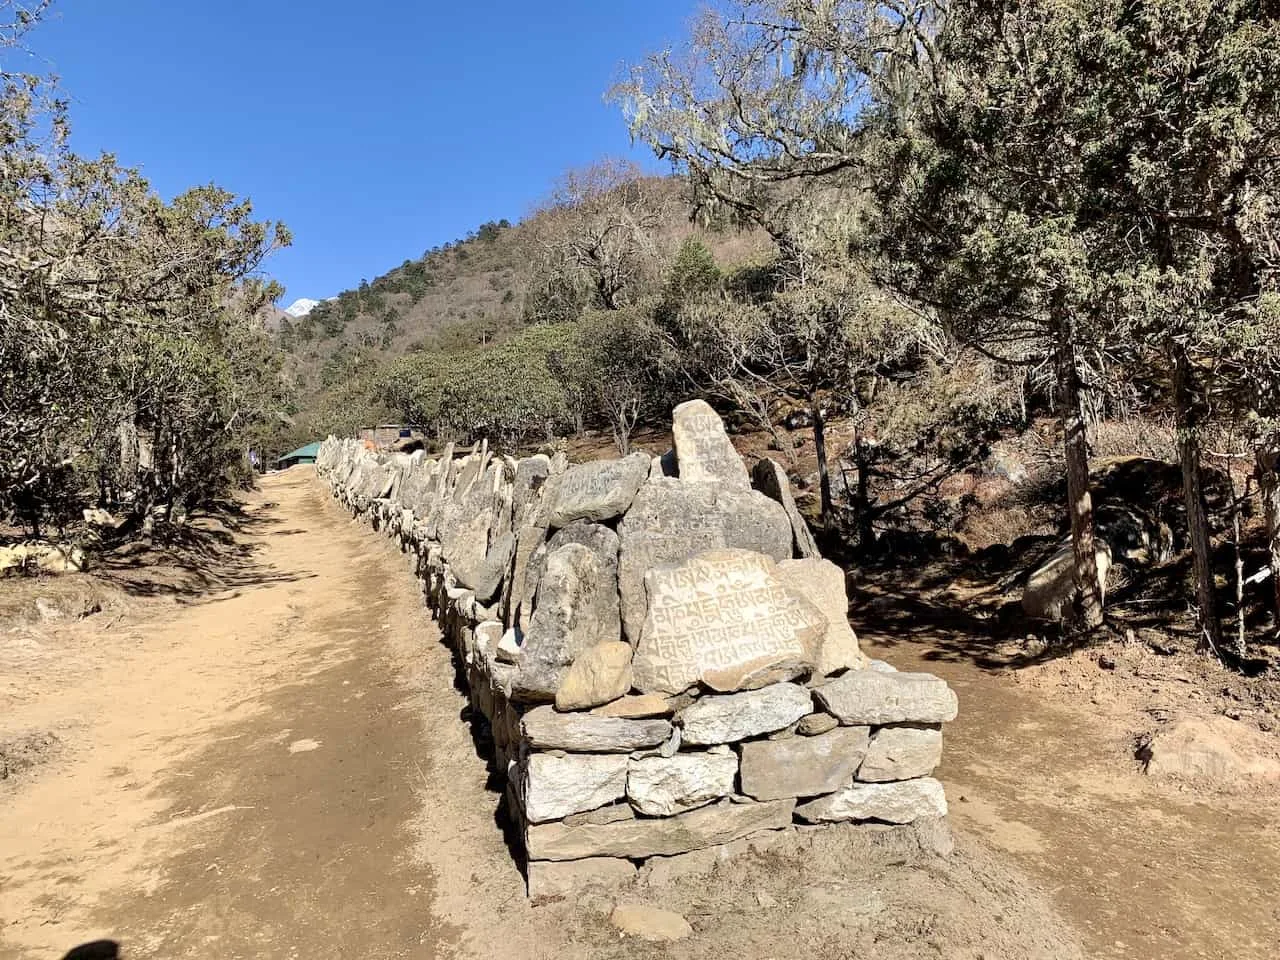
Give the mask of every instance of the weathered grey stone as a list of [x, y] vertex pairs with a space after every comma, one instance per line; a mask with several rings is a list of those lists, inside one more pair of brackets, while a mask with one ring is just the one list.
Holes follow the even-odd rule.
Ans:
[[672, 430], [680, 477], [690, 482], [712, 482], [730, 489], [746, 490], [751, 487], [745, 465], [728, 437], [722, 420], [710, 405], [701, 400], [691, 400], [676, 406], [673, 411]]
[[618, 858], [589, 858], [583, 860], [558, 862], [552, 861], [532, 861], [527, 864], [527, 891], [530, 898], [541, 899], [567, 896], [594, 886], [614, 887], [626, 884], [635, 878], [636, 868], [629, 860]]
[[824, 712], [816, 712], [803, 718], [798, 722], [797, 729], [798, 734], [806, 737], [817, 736], [835, 728], [839, 725], [839, 721], [833, 716]]
[[566, 755], [535, 753], [525, 758], [521, 766], [522, 789], [521, 794], [526, 817], [533, 823], [556, 820], [571, 814], [600, 807], [624, 796], [629, 758], [614, 754]]
[[629, 803], [619, 802], [593, 810], [570, 815], [564, 818], [563, 822], [570, 826], [586, 824], [593, 824], [598, 825], [636, 819], [635, 811]]
[[562, 823], [531, 824], [526, 830], [526, 851], [532, 860], [570, 860], [596, 856], [640, 858], [656, 855], [668, 856], [725, 843], [759, 831], [777, 829], [790, 825], [795, 803], [789, 799], [764, 803], [732, 803], [725, 801], [671, 817], [636, 820], [609, 824], [569, 826]]
[[866, 756], [856, 774], [859, 781], [878, 782], [912, 779], [929, 775], [941, 763], [942, 733], [939, 726], [887, 726], [877, 729], [872, 735]]
[[608, 717], [635, 718], [668, 717], [675, 711], [667, 698], [654, 694], [644, 694], [626, 696], [591, 710], [592, 715]]
[[742, 792], [758, 800], [768, 800], [789, 797], [807, 797], [830, 793], [850, 784], [867, 751], [869, 727], [840, 727], [818, 736], [799, 737], [782, 741], [753, 741], [741, 745], [741, 776]]
[[516, 698], [523, 700], [553, 700], [560, 685], [574, 660], [589, 647], [620, 639], [618, 596], [599, 555], [579, 544], [568, 544], [550, 553], [537, 591], [536, 608], [524, 635], [521, 651], [520, 672], [514, 691]]
[[893, 823], [909, 823], [919, 818], [945, 816], [947, 809], [944, 791], [941, 783], [931, 777], [890, 783], [856, 783], [840, 791], [803, 804], [796, 808], [795, 815], [802, 820], [815, 823], [855, 820], [875, 820]]
[[820, 551], [810, 528], [799, 511], [792, 495], [786, 471], [773, 459], [766, 457], [757, 462], [752, 472], [752, 479], [755, 488], [780, 504], [786, 512], [792, 528], [794, 555], [801, 558], [820, 557]]
[[686, 743], [700, 745], [731, 743], [768, 733], [787, 726], [812, 711], [812, 697], [805, 688], [789, 683], [779, 683], [761, 689], [724, 696], [705, 696], [683, 710], [676, 716]]
[[664, 719], [638, 720], [597, 716], [579, 713], [568, 714], [556, 712], [549, 706], [535, 708], [524, 715], [521, 723], [522, 735], [532, 747], [540, 749], [560, 749], [582, 752], [626, 752], [658, 746], [667, 740], [671, 732], [671, 723]]
[[871, 669], [850, 672], [813, 689], [818, 703], [846, 725], [909, 723], [940, 723], [954, 720], [959, 705], [955, 694], [941, 678], [925, 673], [884, 672]]
[[718, 747], [706, 752], [676, 754], [668, 758], [658, 756], [631, 760], [628, 773], [627, 797], [640, 812], [650, 816], [665, 817], [703, 806], [732, 793], [738, 768], [737, 756], [726, 747]]
[[820, 644], [814, 671], [815, 676], [828, 676], [846, 669], [863, 669], [869, 660], [860, 650], [856, 636], [847, 618], [848, 608], [844, 571], [834, 563], [817, 557], [797, 560], [784, 560], [777, 565], [774, 573], [787, 589], [809, 601], [820, 611], [826, 622], [826, 628]]
[[590, 462], [573, 466], [551, 482], [551, 496], [549, 520], [551, 529], [560, 528], [575, 520], [583, 519], [597, 522], [617, 518], [626, 512], [649, 473], [650, 459], [647, 454], [637, 453], [619, 460]]
[[684, 561], [705, 551], [722, 548], [746, 549], [779, 560], [791, 557], [791, 530], [783, 507], [757, 491], [739, 491], [705, 483], [688, 483], [681, 479], [659, 478], [644, 484], [618, 528], [621, 544], [619, 559], [619, 580], [625, 636], [634, 645], [638, 642], [646, 613], [645, 574], [656, 566]]
[[618, 904], [610, 915], [611, 923], [625, 936], [635, 936], [650, 942], [670, 942], [680, 940], [692, 935], [692, 928], [686, 919], [678, 913], [642, 904]]
[[619, 641], [609, 641], [589, 648], [576, 658], [556, 693], [555, 708], [562, 711], [585, 710], [616, 700], [624, 695], [631, 688], [633, 679], [632, 662], [633, 651], [630, 645]]
[[766, 556], [742, 550], [709, 551], [679, 564], [650, 570], [644, 577], [649, 601], [634, 664], [636, 688], [643, 692], [676, 693], [697, 682], [724, 693], [753, 688], [810, 674], [827, 622], [812, 604], [788, 591], [773, 574], [774, 562]]
[[885, 661], [880, 659], [870, 659], [868, 662], [868, 668], [874, 670], [885, 673], [894, 673], [898, 672], [897, 668]]

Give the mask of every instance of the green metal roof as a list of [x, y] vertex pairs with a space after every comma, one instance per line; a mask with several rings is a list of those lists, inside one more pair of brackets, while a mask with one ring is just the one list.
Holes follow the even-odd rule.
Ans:
[[321, 445], [321, 441], [316, 441], [299, 448], [278, 458], [277, 462], [296, 459], [303, 459], [307, 458], [314, 459], [318, 456], [319, 449]]

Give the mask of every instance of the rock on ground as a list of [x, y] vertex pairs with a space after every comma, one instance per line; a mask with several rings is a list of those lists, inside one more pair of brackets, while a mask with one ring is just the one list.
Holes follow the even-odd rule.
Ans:
[[1258, 736], [1244, 724], [1226, 717], [1216, 717], [1207, 719], [1190, 719], [1179, 721], [1153, 735], [1139, 751], [1139, 758], [1145, 762], [1145, 770], [1150, 776], [1214, 780], [1229, 782], [1246, 778], [1280, 779], [1280, 762], [1263, 754]]
[[782, 829], [791, 826], [795, 800], [740, 803], [725, 801], [669, 817], [637, 819], [605, 824], [570, 825], [557, 822], [529, 825], [526, 830], [525, 845], [529, 858], [536, 860], [574, 860], [598, 856], [641, 858], [658, 855], [669, 856], [727, 843], [762, 831]]

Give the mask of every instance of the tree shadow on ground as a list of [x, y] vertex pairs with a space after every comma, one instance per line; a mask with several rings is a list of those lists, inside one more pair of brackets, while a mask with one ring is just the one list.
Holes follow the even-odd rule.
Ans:
[[236, 595], [235, 591], [266, 585], [310, 579], [314, 574], [278, 570], [260, 562], [261, 545], [248, 538], [305, 532], [300, 530], [277, 531], [283, 522], [275, 510], [277, 503], [266, 503], [256, 511], [247, 511], [240, 503], [224, 502], [189, 518], [184, 524], [159, 524], [150, 538], [143, 540], [122, 539], [105, 545], [94, 573], [130, 596], [144, 598], [169, 597], [184, 603], [206, 602]]

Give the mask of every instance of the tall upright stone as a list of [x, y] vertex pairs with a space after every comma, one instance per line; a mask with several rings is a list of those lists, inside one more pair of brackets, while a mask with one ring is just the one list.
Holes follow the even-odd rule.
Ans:
[[536, 596], [536, 608], [525, 633], [520, 656], [519, 671], [511, 693], [516, 700], [551, 701], [574, 660], [586, 649], [599, 643], [620, 640], [621, 633], [616, 582], [608, 578], [605, 564], [599, 555], [581, 544], [570, 543], [550, 553]]
[[702, 400], [691, 400], [674, 407], [672, 430], [680, 478], [688, 482], [709, 482], [718, 484], [727, 489], [745, 491], [750, 489], [750, 482], [745, 465], [726, 433], [723, 422], [711, 406]]
[[766, 457], [757, 462], [752, 472], [752, 477], [755, 488], [780, 504], [784, 509], [792, 526], [795, 556], [801, 558], [819, 557], [821, 554], [811, 529], [799, 511], [791, 492], [789, 480], [783, 467], [771, 458]]

